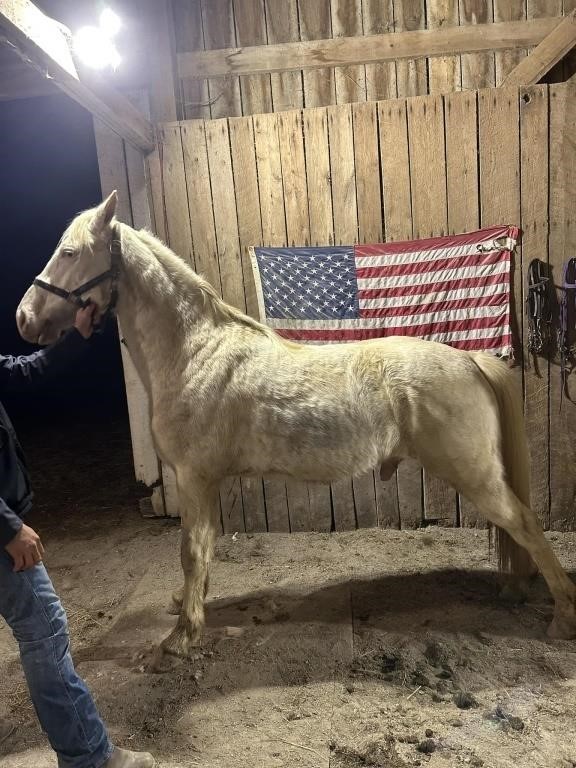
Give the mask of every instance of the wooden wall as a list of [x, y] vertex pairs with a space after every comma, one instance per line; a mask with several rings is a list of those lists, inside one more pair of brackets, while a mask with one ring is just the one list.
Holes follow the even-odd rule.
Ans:
[[[523, 315], [527, 264], [534, 257], [549, 261], [559, 282], [562, 262], [576, 251], [574, 173], [576, 104], [574, 85], [543, 85], [520, 90], [504, 88], [330, 106], [210, 120], [192, 120], [162, 125], [158, 150], [149, 160], [157, 232], [197, 270], [205, 274], [225, 300], [256, 316], [257, 310], [247, 248], [251, 245], [295, 245], [387, 241], [469, 231], [479, 227], [507, 223], [520, 225], [524, 233], [514, 266], [514, 310], [518, 377], [522, 379], [532, 456], [533, 505], [546, 528], [576, 528], [576, 451], [575, 444], [576, 408], [568, 402], [559, 410], [560, 374], [556, 360], [529, 361], [523, 354], [527, 333]], [[448, 525], [480, 525], [474, 509], [445, 484], [407, 461], [388, 484], [372, 475], [326, 488], [274, 480], [232, 479], [221, 492], [223, 531], [339, 530], [365, 526], [416, 527], [427, 521]], [[294, 86], [279, 82], [265, 84], [279, 98]], [[169, 512], [177, 512], [174, 496]], [[253, 92], [261, 92], [254, 81]]]
[[[576, 0], [171, 0], [176, 54], [192, 51], [376, 34], [482, 23], [555, 17], [571, 12], [576, 6]], [[522, 51], [492, 52], [287, 73], [215, 78], [205, 82], [179, 78], [176, 64], [176, 112], [179, 118], [220, 118], [299, 108], [451, 92], [463, 89], [476, 89], [498, 85], [526, 53]], [[546, 81], [561, 80], [576, 70], [576, 60], [574, 56], [551, 72]]]

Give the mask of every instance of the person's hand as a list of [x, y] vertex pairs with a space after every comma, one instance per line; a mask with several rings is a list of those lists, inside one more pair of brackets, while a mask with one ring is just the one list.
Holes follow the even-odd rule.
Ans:
[[85, 339], [87, 339], [91, 336], [95, 326], [99, 319], [100, 313], [97, 304], [92, 302], [84, 308], [79, 309], [76, 314], [74, 326]]
[[5, 548], [12, 558], [14, 562], [14, 571], [17, 572], [29, 569], [41, 562], [44, 554], [44, 548], [38, 535], [31, 527], [23, 524], [20, 530]]

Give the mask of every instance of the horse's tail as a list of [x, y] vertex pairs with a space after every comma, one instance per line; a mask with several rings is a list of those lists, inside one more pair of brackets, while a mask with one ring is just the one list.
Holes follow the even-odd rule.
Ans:
[[[500, 417], [501, 443], [502, 459], [508, 485], [525, 507], [530, 507], [530, 476], [529, 453], [521, 404], [522, 400], [512, 373], [505, 363], [490, 355], [482, 353], [472, 353], [474, 361], [491, 386], [497, 399]], [[514, 541], [505, 530], [496, 527], [495, 543], [501, 571], [510, 572], [520, 577], [530, 576], [534, 571], [534, 564], [528, 552]]]

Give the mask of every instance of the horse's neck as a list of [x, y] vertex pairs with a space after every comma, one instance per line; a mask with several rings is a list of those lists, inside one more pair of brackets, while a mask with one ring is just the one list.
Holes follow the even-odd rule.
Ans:
[[184, 300], [169, 273], [163, 267], [147, 244], [143, 243], [136, 232], [128, 226], [122, 225], [122, 274], [119, 286], [118, 315], [121, 331], [132, 360], [147, 390], [151, 395], [154, 382], [161, 379], [156, 375], [173, 369], [181, 363], [181, 350], [186, 346], [188, 356], [194, 353], [194, 337], [198, 339], [199, 347], [201, 334], [194, 334], [194, 322], [205, 322], [205, 318], [194, 321], [199, 311], [194, 305], [194, 296], [187, 296]]

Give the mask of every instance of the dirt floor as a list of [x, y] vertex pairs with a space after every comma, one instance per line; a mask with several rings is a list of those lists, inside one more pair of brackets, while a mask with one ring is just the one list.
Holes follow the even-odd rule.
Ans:
[[[127, 453], [114, 471], [82, 466], [81, 436], [60, 449], [63, 474], [40, 472], [44, 451], [32, 457], [37, 471], [38, 502], [34, 520], [47, 545], [46, 563], [69, 614], [78, 671], [87, 679], [115, 739], [120, 745], [154, 751], [161, 767], [245, 768], [387, 768], [473, 766], [491, 768], [574, 768], [576, 764], [576, 643], [546, 640], [544, 632], [551, 615], [551, 602], [541, 581], [523, 606], [502, 603], [484, 531], [431, 528], [406, 532], [375, 530], [338, 534], [257, 535], [220, 538], [213, 567], [205, 639], [192, 661], [169, 660], [158, 672], [148, 669], [154, 648], [176, 621], [167, 611], [170, 591], [178, 585], [178, 527], [169, 521], [145, 520], [138, 515], [136, 486], [125, 480]], [[0, 718], [9, 720], [15, 729], [0, 745], [1, 768], [48, 768], [56, 765], [29, 703], [14, 643], [5, 625], [0, 628]], [[576, 565], [576, 534], [549, 535], [563, 563], [572, 570]], [[81, 467], [77, 484], [66, 475], [66, 457]]]

